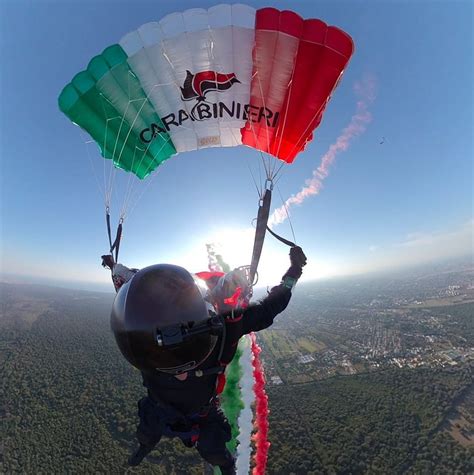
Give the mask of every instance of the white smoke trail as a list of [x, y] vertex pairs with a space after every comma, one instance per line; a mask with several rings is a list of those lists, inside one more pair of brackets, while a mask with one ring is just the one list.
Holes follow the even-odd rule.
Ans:
[[251, 450], [251, 438], [253, 426], [253, 414], [252, 407], [255, 397], [253, 389], [254, 380], [253, 375], [252, 356], [249, 337], [242, 338], [240, 343], [242, 350], [242, 355], [240, 360], [242, 368], [242, 376], [240, 381], [242, 400], [244, 404], [244, 408], [239, 415], [238, 422], [240, 432], [238, 438], [237, 458], [236, 465], [238, 475], [246, 475], [250, 472]]
[[318, 168], [314, 170], [312, 178], [306, 180], [306, 184], [296, 195], [292, 195], [281, 207], [276, 209], [269, 218], [269, 226], [277, 225], [285, 221], [288, 217], [290, 207], [294, 205], [299, 205], [308, 197], [319, 194], [323, 185], [323, 182], [329, 174], [329, 169], [339, 153], [346, 151], [349, 147], [352, 139], [362, 134], [366, 129], [367, 124], [371, 122], [372, 116], [368, 109], [369, 105], [374, 101], [375, 97], [376, 85], [375, 78], [371, 77], [366, 77], [361, 81], [356, 83], [354, 87], [355, 94], [358, 98], [356, 113], [352, 117], [350, 122], [337, 139], [329, 148], [322, 158], [321, 163]]

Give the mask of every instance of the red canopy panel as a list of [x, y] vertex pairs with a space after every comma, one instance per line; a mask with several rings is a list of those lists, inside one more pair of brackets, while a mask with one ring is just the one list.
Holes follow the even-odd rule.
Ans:
[[257, 11], [256, 18], [255, 43], [253, 54], [253, 71], [248, 119], [242, 131], [242, 143], [261, 150], [290, 163], [312, 138], [314, 129], [320, 124], [324, 110], [354, 50], [354, 45], [351, 37], [341, 30], [316, 19], [304, 20], [294, 12], [277, 10], [273, 8], [265, 8]]

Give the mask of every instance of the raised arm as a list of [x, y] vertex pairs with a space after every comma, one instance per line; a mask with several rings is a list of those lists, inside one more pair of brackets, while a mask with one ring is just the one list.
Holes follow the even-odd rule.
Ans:
[[103, 255], [102, 258], [102, 266], [111, 269], [111, 275], [114, 287], [117, 293], [121, 286], [130, 280], [139, 269], [131, 269], [119, 263], [115, 263], [111, 255]]
[[243, 334], [246, 334], [267, 328], [272, 325], [274, 318], [286, 308], [290, 300], [292, 294], [292, 290], [302, 273], [302, 268], [306, 263], [306, 256], [300, 247], [296, 246], [291, 248], [290, 255], [291, 266], [283, 276], [280, 285], [273, 287], [266, 297], [258, 303], [250, 306], [244, 311], [242, 325]]

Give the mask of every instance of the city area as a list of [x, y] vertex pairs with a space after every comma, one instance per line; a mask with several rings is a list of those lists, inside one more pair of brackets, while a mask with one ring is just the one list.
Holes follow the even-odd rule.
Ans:
[[474, 273], [472, 268], [465, 268], [433, 274], [427, 273], [388, 279], [351, 279], [322, 284], [309, 284], [299, 289], [285, 314], [279, 317], [271, 328], [260, 334], [262, 347], [269, 384], [298, 383], [324, 379], [338, 374], [350, 375], [393, 367], [443, 367], [456, 366], [474, 360]]

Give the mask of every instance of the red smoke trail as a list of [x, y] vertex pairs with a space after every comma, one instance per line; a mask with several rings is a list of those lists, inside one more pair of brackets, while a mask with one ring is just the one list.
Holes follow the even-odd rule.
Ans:
[[285, 221], [288, 217], [290, 207], [296, 204], [301, 204], [304, 200], [310, 196], [319, 194], [323, 186], [323, 181], [327, 178], [331, 166], [340, 152], [346, 151], [349, 147], [352, 139], [362, 134], [366, 130], [366, 126], [371, 122], [372, 116], [368, 109], [369, 105], [374, 101], [376, 88], [375, 79], [372, 77], [368, 77], [354, 85], [354, 90], [358, 98], [356, 112], [352, 117], [350, 122], [324, 155], [318, 168], [313, 171], [312, 178], [306, 180], [306, 184], [297, 194], [292, 196], [286, 201], [284, 205], [274, 211], [269, 219], [269, 226], [277, 225]]
[[256, 465], [253, 471], [253, 475], [264, 475], [266, 467], [268, 451], [270, 446], [268, 439], [268, 416], [269, 412], [268, 407], [268, 397], [265, 391], [265, 378], [262, 364], [259, 356], [261, 349], [257, 343], [255, 333], [250, 334], [252, 346], [254, 374], [255, 383], [254, 388], [256, 400], [256, 416], [254, 425], [256, 429], [256, 434], [252, 437], [256, 445], [256, 452], [254, 456], [254, 460]]

